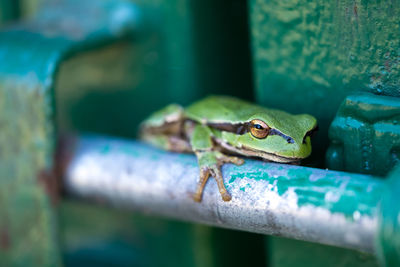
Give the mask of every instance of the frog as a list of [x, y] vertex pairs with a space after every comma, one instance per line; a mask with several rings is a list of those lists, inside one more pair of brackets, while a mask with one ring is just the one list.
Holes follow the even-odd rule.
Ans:
[[240, 165], [244, 163], [243, 157], [257, 158], [267, 161], [285, 164], [298, 164], [310, 155], [312, 150], [311, 143], [311, 137], [317, 129], [317, 119], [310, 114], [302, 114], [294, 115], [281, 110], [268, 108], [240, 99], [230, 96], [211, 95], [186, 107], [176, 104], [171, 104], [160, 110], [153, 113], [140, 124], [139, 136], [141, 140], [159, 148], [170, 151], [184, 153], [194, 153], [197, 158], [199, 173], [195, 191], [192, 196], [194, 201], [201, 202], [204, 188], [210, 176], [216, 180], [219, 192], [223, 201], [230, 201], [232, 198], [224, 184], [221, 168], [224, 164], [230, 163]]

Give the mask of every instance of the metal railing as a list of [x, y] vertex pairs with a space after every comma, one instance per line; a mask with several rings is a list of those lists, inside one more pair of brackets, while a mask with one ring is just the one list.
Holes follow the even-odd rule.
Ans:
[[233, 198], [229, 203], [221, 200], [215, 181], [211, 179], [205, 189], [202, 203], [197, 203], [191, 198], [199, 173], [195, 156], [161, 151], [136, 141], [132, 141], [95, 136], [85, 136], [76, 139], [70, 161], [65, 172], [65, 189], [70, 195], [130, 209], [195, 222], [258, 233], [275, 235], [349, 248], [367, 252], [374, 252], [374, 242], [378, 229], [378, 205], [385, 185], [384, 181], [370, 176], [296, 166], [270, 163], [254, 160], [247, 160], [243, 166], [225, 165], [223, 171], [226, 186]]

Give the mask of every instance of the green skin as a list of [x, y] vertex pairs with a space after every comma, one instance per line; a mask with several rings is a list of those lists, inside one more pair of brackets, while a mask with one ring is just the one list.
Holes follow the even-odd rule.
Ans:
[[[231, 97], [221, 96], [210, 96], [191, 105], [185, 109], [178, 105], [172, 104], [153, 114], [142, 123], [140, 137], [145, 141], [163, 149], [179, 152], [190, 152], [195, 153], [198, 159], [200, 174], [196, 191], [193, 197], [195, 201], [201, 202], [203, 189], [210, 175], [216, 179], [223, 200], [228, 202], [231, 198], [224, 185], [220, 167], [225, 163], [243, 164], [243, 160], [237, 157], [225, 155], [225, 153], [261, 158], [270, 161], [284, 163], [297, 163], [311, 154], [311, 143], [309, 134], [316, 128], [317, 122], [313, 116], [307, 114], [293, 115], [279, 110], [269, 109]], [[249, 129], [250, 122], [255, 119], [260, 120], [267, 124], [270, 129], [268, 136], [264, 138], [255, 138]]]

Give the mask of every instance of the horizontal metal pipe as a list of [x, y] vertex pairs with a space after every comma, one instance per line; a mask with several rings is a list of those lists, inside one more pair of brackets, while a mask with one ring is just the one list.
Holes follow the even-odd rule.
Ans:
[[296, 166], [271, 163], [248, 159], [243, 166], [224, 165], [222, 169], [226, 187], [232, 196], [232, 200], [228, 202], [222, 201], [214, 179], [210, 179], [205, 189], [202, 202], [197, 204], [190, 196], [194, 192], [199, 174], [196, 158], [192, 155], [162, 151], [148, 146], [139, 142], [95, 136], [85, 136], [77, 139], [71, 160], [66, 169], [65, 188], [70, 195], [103, 201], [110, 204], [144, 212], [234, 229], [258, 233], [275, 235], [349, 248], [373, 253], [375, 236], [377, 231], [377, 208], [384, 186], [384, 181], [370, 176]]

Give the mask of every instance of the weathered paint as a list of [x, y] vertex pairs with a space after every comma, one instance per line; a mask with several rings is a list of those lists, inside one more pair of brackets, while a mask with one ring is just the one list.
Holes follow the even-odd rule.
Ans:
[[400, 160], [400, 98], [385, 96], [379, 96], [368, 93], [356, 93], [348, 96], [343, 102], [338, 111], [336, 116], [329, 129], [329, 136], [331, 140], [331, 144], [327, 153], [327, 166], [333, 169], [373, 174], [382, 176], [387, 174]]
[[[0, 238], [0, 265], [12, 266], [56, 266], [61, 264], [59, 247], [53, 210], [41, 182], [41, 174], [52, 168], [52, 161], [55, 139], [53, 89], [58, 67], [64, 59], [80, 51], [94, 47], [123, 36], [130, 29], [136, 25], [135, 7], [125, 2], [107, 1], [87, 1], [83, 4], [79, 1], [69, 1], [69, 4], [64, 3], [61, 8], [59, 1], [55, 7], [50, 4], [35, 19], [3, 29], [0, 33], [0, 124], [2, 128], [0, 139]], [[81, 16], [77, 11], [77, 7], [85, 10], [85, 16]], [[125, 10], [123, 18], [117, 16], [121, 11]], [[118, 24], [113, 23], [117, 20]]]
[[[51, 156], [52, 140], [52, 126], [45, 113], [47, 105], [42, 84], [34, 80], [24, 81], [20, 79], [10, 81], [0, 77], [0, 124], [3, 125], [0, 137], [0, 228], [4, 237], [3, 247], [0, 251], [0, 265], [8, 266], [12, 264], [18, 266], [22, 266], [28, 262], [38, 266], [51, 266], [59, 264], [59, 256], [58, 246], [55, 234], [55, 222], [50, 204], [42, 188], [37, 181], [40, 171], [48, 167]], [[5, 43], [0, 41], [0, 50], [4, 48]]]
[[186, 155], [158, 150], [136, 142], [91, 136], [78, 139], [75, 153], [66, 173], [66, 189], [71, 194], [87, 198], [101, 199], [103, 203], [108, 203], [160, 215], [258, 233], [271, 234], [335, 245], [371, 252], [377, 226], [377, 208], [384, 185], [383, 181], [370, 176], [270, 163], [248, 159], [244, 165], [238, 166], [227, 164], [222, 167], [225, 184], [232, 197], [231, 201], [225, 202], [220, 199], [215, 181], [210, 181], [205, 188], [202, 203], [196, 203], [192, 199], [199, 173], [194, 155]]
[[[329, 145], [328, 130], [340, 104], [346, 96], [356, 91], [364, 91], [377, 95], [377, 99], [382, 95], [396, 97], [400, 96], [398, 83], [400, 75], [399, 60], [400, 33], [398, 19], [400, 12], [399, 0], [388, 2], [376, 1], [343, 0], [335, 1], [284, 1], [250, 0], [249, 5], [254, 73], [255, 73], [256, 98], [260, 103], [297, 113], [309, 113], [317, 118], [320, 130], [314, 139], [311, 160], [305, 163], [314, 166], [325, 167], [325, 154]], [[360, 121], [357, 109], [362, 106], [354, 108], [332, 127], [329, 133], [336, 142], [332, 142], [327, 155], [328, 167], [337, 169], [368, 173], [376, 175], [385, 175], [398, 160], [398, 119], [381, 117], [374, 126], [368, 119], [376, 119], [373, 111]], [[346, 207], [347, 200], [339, 205], [339, 209]], [[311, 261], [303, 266], [313, 266]], [[382, 116], [379, 110], [376, 115]], [[348, 199], [354, 199], [349, 194]]]
[[307, 1], [249, 0], [250, 13], [251, 35], [256, 92], [256, 99], [267, 106], [276, 107], [294, 113], [310, 113], [318, 119], [320, 131], [313, 142], [313, 161], [324, 167], [323, 159], [328, 143], [327, 136], [328, 128], [340, 104], [349, 93], [361, 90], [380, 95], [400, 96], [398, 82], [400, 78], [399, 52], [400, 36], [398, 18], [400, 14], [400, 4], [398, 0], [388, 2], [384, 1], [373, 1], [347, 0], [329, 1], [323, 0]]
[[[277, 192], [281, 196], [293, 192], [295, 193], [299, 207], [309, 205], [326, 208], [333, 212], [338, 212], [345, 215], [348, 219], [353, 220], [357, 218], [361, 215], [367, 215], [371, 216], [376, 212], [376, 208], [370, 209], [380, 200], [382, 193], [382, 188], [380, 183], [370, 182], [366, 187], [364, 177], [353, 174], [341, 174], [337, 180], [338, 174], [334, 172], [318, 170], [316, 175], [311, 168], [285, 166], [278, 168], [279, 174], [270, 177], [264, 170], [254, 171], [246, 171], [246, 168], [236, 167], [232, 167], [236, 172], [231, 175], [228, 183], [228, 187], [239, 178], [251, 179], [257, 181], [263, 180], [272, 185], [272, 190]], [[360, 177], [362, 180], [355, 180]], [[363, 194], [366, 192], [370, 194]]]
[[399, 251], [400, 245], [400, 206], [398, 205], [400, 193], [400, 164], [390, 173], [388, 180], [388, 185], [385, 190], [381, 205], [380, 204], [379, 231], [376, 240], [376, 250], [379, 258], [383, 266], [391, 267], [400, 266], [400, 255]]

